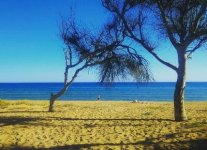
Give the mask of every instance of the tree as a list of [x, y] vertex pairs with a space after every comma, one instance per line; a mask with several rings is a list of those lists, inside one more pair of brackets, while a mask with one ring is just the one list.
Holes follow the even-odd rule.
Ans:
[[[115, 18], [109, 22], [97, 33], [95, 35], [86, 29], [80, 26], [72, 19], [63, 20], [60, 33], [63, 41], [67, 48], [64, 52], [65, 56], [65, 63], [64, 84], [63, 88], [55, 94], [52, 93], [50, 99], [49, 112], [53, 111], [53, 106], [56, 99], [57, 99], [65, 93], [81, 71], [88, 68], [95, 67], [99, 74], [101, 82], [112, 82], [118, 78], [127, 78], [129, 75], [138, 81], [148, 81], [152, 79], [152, 76], [148, 67], [148, 62], [140, 55], [137, 52], [130, 44], [125, 44], [126, 37], [123, 31], [123, 26], [117, 18]], [[75, 72], [70, 76], [72, 76], [70, 80], [68, 80], [68, 73], [70, 69], [75, 69]]]
[[[67, 90], [71, 85], [79, 73], [86, 68], [93, 65], [93, 64], [86, 60], [87, 61], [83, 62], [83, 59], [79, 59], [74, 62], [72, 61], [74, 57], [74, 53], [72, 53], [72, 51], [70, 47], [67, 47], [69, 48], [64, 51], [65, 59], [65, 64], [64, 81], [64, 85], [62, 89], [61, 89], [56, 93], [55, 94], [51, 93], [49, 109], [49, 112], [52, 112], [53, 110], [53, 108], [55, 100], [62, 96]], [[70, 80], [68, 82], [68, 72], [71, 68], [71, 70], [74, 69], [75, 67], [76, 69], [72, 76]], [[79, 68], [76, 68], [77, 67]]]
[[[177, 75], [177, 79], [175, 87], [174, 96], [174, 115], [176, 121], [182, 121], [187, 120], [187, 118], [184, 106], [184, 98], [186, 83], [186, 63], [193, 53], [203, 46], [207, 41], [207, 0], [119, 0], [121, 1], [113, 0], [102, 0], [102, 3], [105, 8], [114, 15], [115, 18], [119, 18], [121, 22], [124, 27], [125, 36], [137, 43], [153, 56], [153, 57], [166, 66], [174, 70]], [[152, 26], [156, 25], [159, 30], [156, 30], [159, 34], [164, 33], [174, 48], [177, 54], [177, 58], [178, 66], [177, 66], [166, 61], [158, 55], [156, 51], [157, 47], [155, 43], [149, 35], [146, 28], [147, 22], [147, 18], [150, 15], [154, 15], [150, 17], [155, 17], [156, 22]]]

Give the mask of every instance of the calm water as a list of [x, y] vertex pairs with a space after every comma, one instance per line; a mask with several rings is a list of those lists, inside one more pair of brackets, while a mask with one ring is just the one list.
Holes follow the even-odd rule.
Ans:
[[[115, 83], [110, 86], [101, 85], [98, 83], [74, 83], [64, 96], [61, 97], [61, 100], [96, 100], [97, 96], [100, 95], [102, 100], [122, 100], [131, 101], [136, 99], [139, 100], [162, 101], [169, 101], [173, 99], [173, 95], [175, 83], [169, 82], [155, 82], [153, 83]], [[55, 92], [62, 87], [63, 83], [0, 83], [0, 99], [21, 99], [44, 100], [48, 100], [50, 96], [51, 92]], [[186, 100], [191, 101], [207, 101], [207, 82], [191, 82], [187, 83], [186, 94]]]

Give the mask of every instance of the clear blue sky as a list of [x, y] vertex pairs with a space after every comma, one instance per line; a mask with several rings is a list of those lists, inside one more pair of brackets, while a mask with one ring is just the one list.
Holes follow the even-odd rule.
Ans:
[[[101, 24], [105, 22], [108, 14], [101, 6], [100, 0], [1, 0], [0, 3], [0, 82], [63, 82], [64, 60], [62, 49], [64, 45], [59, 37], [59, 31], [60, 15], [69, 16], [71, 6], [78, 20], [90, 27], [98, 28]], [[189, 61], [188, 65], [187, 80], [190, 81], [207, 81], [207, 50], [203, 50], [193, 54], [193, 59]], [[145, 54], [146, 58], [150, 61], [150, 65], [156, 81], [175, 81], [176, 77], [174, 72], [158, 62], [148, 54]], [[171, 62], [176, 63], [176, 56], [173, 51], [171, 46], [165, 42], [160, 47], [159, 53], [165, 58], [169, 59]], [[94, 70], [90, 70], [84, 72], [79, 75], [76, 81], [98, 81]]]

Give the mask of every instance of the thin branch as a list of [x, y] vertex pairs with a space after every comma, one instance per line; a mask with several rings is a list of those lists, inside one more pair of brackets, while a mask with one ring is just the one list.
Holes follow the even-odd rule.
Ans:
[[207, 37], [203, 37], [205, 38], [202, 38], [194, 48], [190, 50], [187, 50], [186, 53], [188, 53], [187, 57], [189, 57], [198, 49], [205, 43], [207, 42]]
[[159, 10], [160, 10], [162, 19], [164, 23], [165, 27], [167, 30], [166, 30], [168, 34], [170, 40], [173, 45], [176, 49], [179, 49], [179, 46], [173, 35], [173, 32], [172, 32], [170, 27], [166, 18], [165, 14], [164, 10], [165, 11], [161, 3], [160, 2], [160, 1], [157, 2], [158, 6]]
[[177, 72], [178, 70], [178, 68], [170, 63], [165, 61], [158, 56], [157, 54], [152, 51], [149, 51], [149, 53], [151, 53], [158, 61], [172, 69]]
[[195, 40], [201, 37], [202, 36], [206, 36], [207, 34], [207, 26], [206, 29], [204, 29], [195, 33], [188, 37], [184, 43], [184, 45], [189, 45]]
[[207, 2], [203, 1], [202, 3], [203, 3], [201, 6], [201, 7], [197, 15], [196, 16], [196, 17], [191, 27], [192, 31], [192, 33], [195, 33], [197, 29], [199, 21], [205, 12], [207, 8]]
[[123, 19], [125, 18], [121, 16], [121, 17], [126, 28], [130, 34], [132, 38], [133, 39], [139, 43], [151, 54], [152, 54], [153, 57], [154, 55], [154, 59], [155, 57], [158, 61], [174, 70], [177, 71], [177, 67], [176, 67], [168, 62], [167, 62], [162, 59], [155, 53], [153, 51], [154, 48], [149, 46], [149, 45], [145, 43], [146, 42], [142, 40], [137, 38], [129, 28], [129, 27], [125, 19]]

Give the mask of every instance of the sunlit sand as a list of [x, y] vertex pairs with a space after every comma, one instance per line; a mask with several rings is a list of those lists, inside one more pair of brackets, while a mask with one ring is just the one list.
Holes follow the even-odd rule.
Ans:
[[192, 148], [202, 149], [206, 146], [207, 148], [207, 102], [190, 102], [186, 103], [186, 109], [189, 120], [187, 121], [178, 123], [173, 120], [173, 103], [169, 102], [151, 102], [141, 103], [119, 102], [108, 102], [104, 101], [86, 102], [66, 102], [60, 101], [55, 103], [55, 112], [51, 113], [47, 112], [48, 108], [48, 101], [8, 101], [0, 100], [0, 149], [10, 149], [14, 148], [25, 149], [38, 149], [42, 148], [47, 149], [118, 149], [169, 149]]

